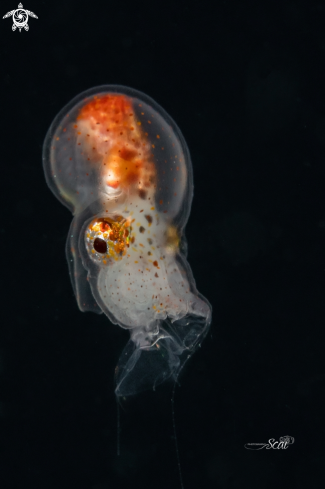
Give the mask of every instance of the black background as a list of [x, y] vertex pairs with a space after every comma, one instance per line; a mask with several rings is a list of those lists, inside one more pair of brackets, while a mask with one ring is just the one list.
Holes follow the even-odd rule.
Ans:
[[[0, 352], [0, 487], [17, 489], [29, 487], [55, 489], [180, 488], [172, 418], [171, 386], [166, 386], [120, 403], [120, 457], [117, 453], [118, 414], [114, 393], [114, 368], [129, 333], [109, 323], [105, 317], [79, 311], [72, 292], [64, 250], [72, 215], [53, 197], [44, 180], [41, 157], [42, 145], [47, 130], [56, 113], [79, 92], [100, 84], [121, 84], [141, 90], [156, 100], [177, 122], [187, 141], [193, 160], [195, 195], [186, 233], [189, 246], [189, 260], [199, 290], [214, 306], [211, 333], [183, 371], [175, 394], [174, 413], [184, 488], [227, 488], [324, 487], [325, 313], [325, 4], [320, 1], [217, 1], [51, 2], [24, 0], [23, 5], [39, 17], [29, 19], [30, 32], [11, 32], [12, 19], [0, 20], [1, 99], [0, 103], [1, 273]], [[287, 450], [246, 450], [244, 443], [264, 442], [287, 435], [296, 439]], [[1, 16], [17, 7], [18, 0], [1, 1]]]

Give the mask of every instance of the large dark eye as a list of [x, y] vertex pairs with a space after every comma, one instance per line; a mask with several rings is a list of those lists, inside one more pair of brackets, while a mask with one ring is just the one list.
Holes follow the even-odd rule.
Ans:
[[97, 237], [94, 241], [93, 246], [96, 252], [104, 254], [107, 253], [107, 245], [106, 241], [102, 239]]

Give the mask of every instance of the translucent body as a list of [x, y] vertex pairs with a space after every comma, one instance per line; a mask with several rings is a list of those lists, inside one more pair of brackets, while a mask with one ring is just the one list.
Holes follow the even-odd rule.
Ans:
[[83, 93], [71, 101], [54, 120], [44, 141], [43, 162], [47, 183], [55, 195], [74, 215], [67, 241], [66, 251], [72, 283], [79, 307], [82, 311], [104, 312], [113, 323], [130, 330], [130, 340], [121, 355], [116, 370], [116, 395], [127, 396], [149, 388], [171, 377], [175, 379], [183, 363], [196, 348], [207, 333], [211, 318], [211, 306], [197, 291], [191, 271], [183, 253], [186, 247], [183, 234], [190, 210], [193, 191], [191, 162], [186, 144], [176, 124], [153, 100], [140, 92], [121, 86], [101, 86]]

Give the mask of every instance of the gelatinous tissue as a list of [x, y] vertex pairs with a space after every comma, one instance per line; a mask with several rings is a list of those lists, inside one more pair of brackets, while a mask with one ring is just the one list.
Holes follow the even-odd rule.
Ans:
[[44, 142], [43, 163], [47, 183], [54, 194], [74, 215], [67, 240], [66, 252], [73, 287], [80, 310], [106, 314], [111, 322], [129, 330], [130, 339], [121, 354], [116, 369], [116, 396], [127, 396], [151, 388], [168, 379], [176, 379], [184, 363], [200, 344], [207, 333], [211, 322], [211, 306], [205, 298], [198, 293], [190, 267], [186, 260], [186, 245], [184, 230], [190, 211], [193, 193], [192, 166], [186, 142], [176, 124], [162, 108], [145, 94], [127, 87], [107, 85], [93, 88], [76, 97], [54, 119]]

